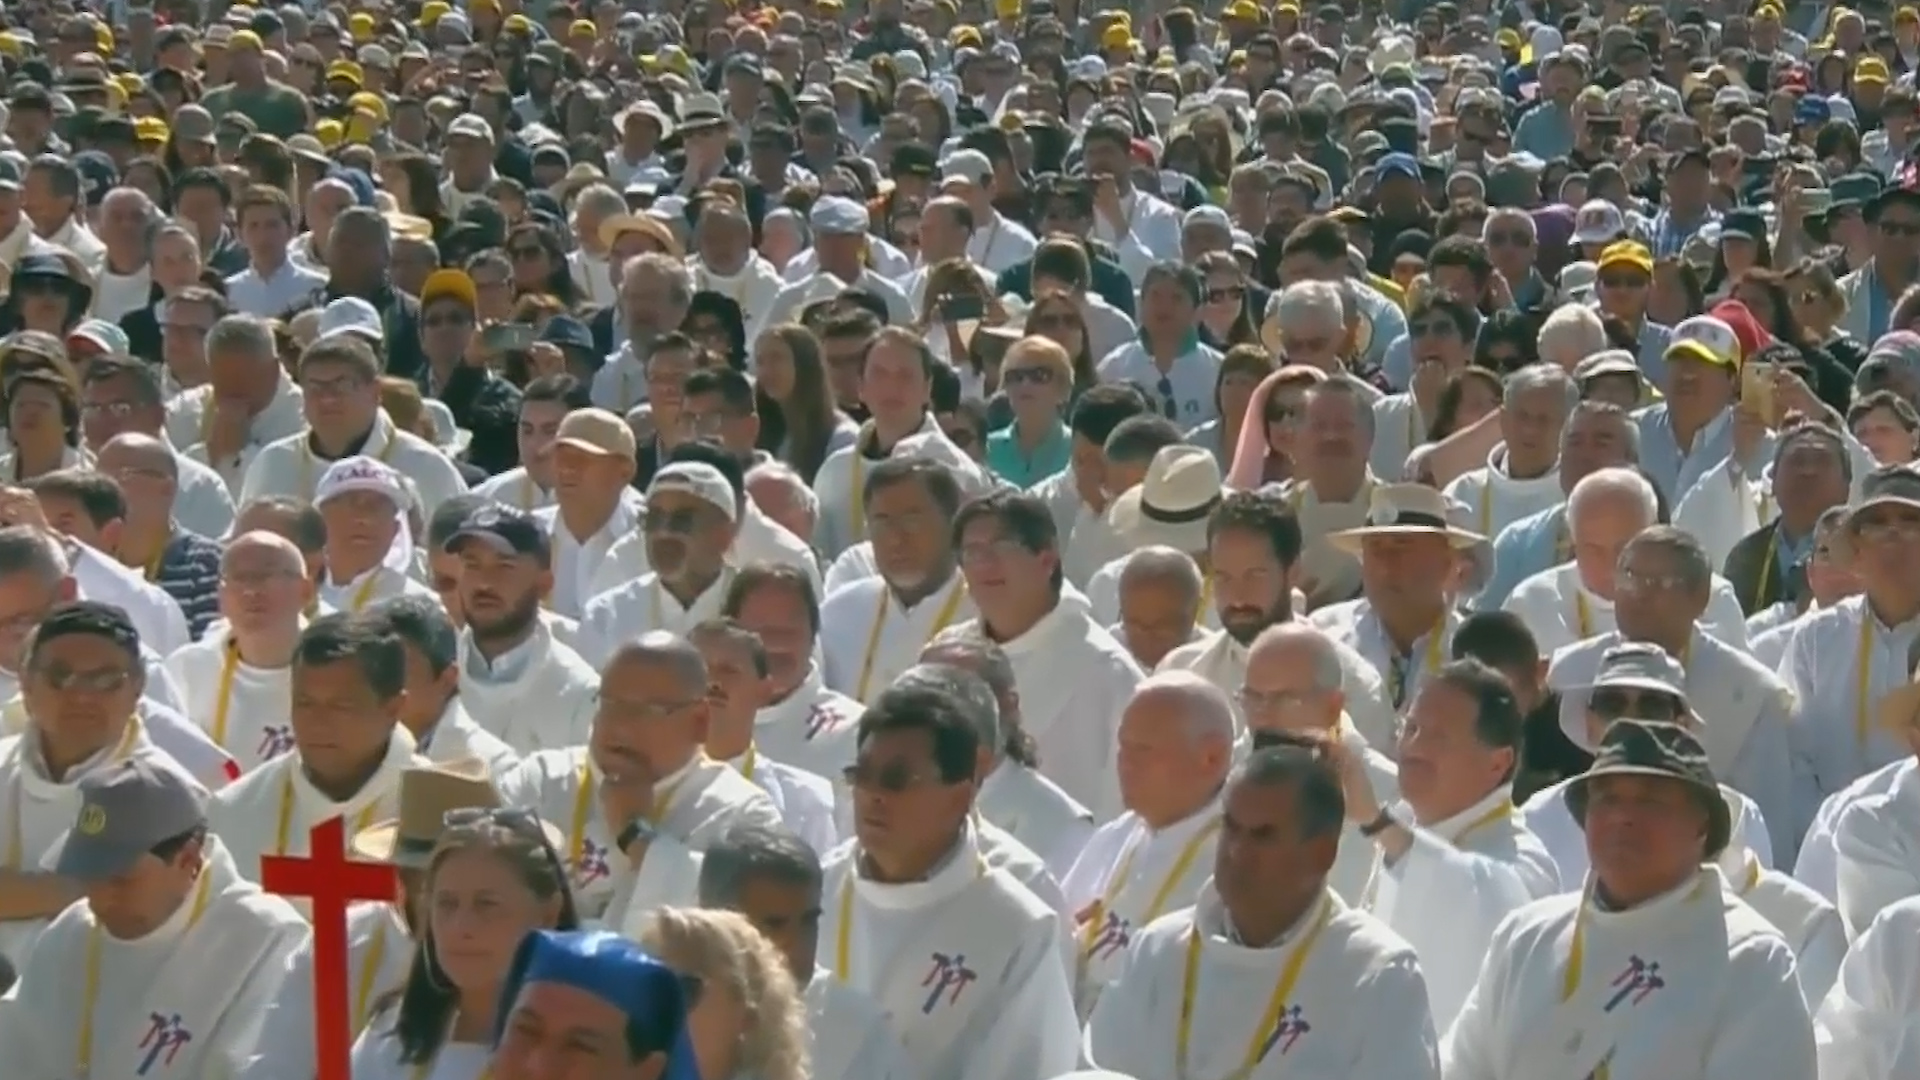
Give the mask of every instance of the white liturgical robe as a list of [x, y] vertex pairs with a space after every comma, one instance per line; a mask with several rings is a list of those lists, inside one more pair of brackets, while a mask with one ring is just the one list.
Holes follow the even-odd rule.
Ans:
[[802, 683], [784, 699], [760, 710], [755, 717], [754, 742], [773, 758], [825, 778], [840, 788], [843, 770], [854, 763], [858, 721], [865, 709], [857, 702], [824, 686], [820, 665], [815, 662]]
[[[135, 721], [124, 730], [120, 739], [90, 759], [68, 769], [58, 783], [51, 779], [34, 734], [0, 738], [0, 869], [31, 874], [47, 869], [47, 860], [73, 824], [81, 806], [79, 783], [83, 778], [137, 754], [148, 755], [171, 764], [173, 760], [148, 741], [142, 722]], [[20, 963], [52, 919], [46, 918], [0, 921], [0, 953]]]
[[267, 1008], [285, 975], [287, 956], [308, 938], [308, 926], [288, 902], [264, 893], [238, 874], [216, 838], [206, 845], [206, 861], [198, 880], [179, 907], [157, 928], [136, 940], [123, 940], [104, 930], [85, 900], [70, 905], [48, 928], [21, 972], [19, 997], [0, 1028], [9, 1080], [71, 1080], [76, 1076], [165, 1080], [223, 1080], [234, 1075], [250, 1054]]
[[[613, 849], [614, 831], [605, 820], [595, 791], [604, 778], [584, 745], [529, 754], [515, 771], [497, 782], [506, 805], [532, 807], [567, 838], [562, 858], [570, 870], [575, 898], [584, 918], [594, 918], [608, 912], [618, 893], [631, 877], [624, 856]], [[702, 851], [734, 824], [780, 825], [780, 816], [765, 792], [725, 764], [697, 753], [687, 764], [655, 783], [655, 798], [664, 809], [656, 822], [658, 830], [639, 876], [649, 884], [680, 857], [663, 849]], [[688, 881], [683, 895], [692, 895], [693, 882]]]
[[1491, 541], [1508, 525], [1564, 502], [1566, 497], [1557, 466], [1536, 477], [1516, 480], [1508, 472], [1507, 450], [1504, 442], [1490, 453], [1487, 465], [1461, 475], [1446, 486], [1445, 495], [1469, 509], [1466, 527]]
[[1424, 972], [1433, 1020], [1438, 1031], [1447, 1029], [1477, 978], [1493, 933], [1505, 917], [1529, 902], [1561, 892], [1562, 884], [1556, 864], [1538, 839], [1527, 831], [1504, 784], [1470, 807], [1430, 826], [1411, 825], [1414, 815], [1406, 806], [1396, 807], [1395, 819], [1405, 825], [1414, 839], [1406, 854], [1389, 864], [1380, 852], [1363, 906], [1413, 945]]
[[[766, 515], [750, 498], [743, 504], [733, 543], [726, 553], [726, 562], [736, 568], [760, 561], [790, 566], [805, 572], [818, 595], [822, 586], [819, 565], [811, 547]], [[601, 562], [589, 587], [589, 596], [596, 596], [644, 576], [652, 571], [643, 532], [637, 531], [619, 539]]]
[[334, 611], [357, 614], [368, 610], [381, 601], [407, 595], [425, 596], [438, 601], [438, 596], [427, 586], [415, 580], [406, 573], [383, 564], [379, 564], [341, 584], [330, 573], [323, 575], [316, 590], [319, 601]]
[[1060, 602], [1017, 638], [1000, 643], [1015, 671], [1023, 725], [1036, 742], [1042, 772], [1093, 813], [1096, 821], [1108, 821], [1122, 812], [1115, 760], [1119, 720], [1143, 674], [1126, 650], [1087, 615], [1083, 605]]
[[1920, 898], [1907, 898], [1884, 909], [1854, 941], [1840, 968], [1837, 981], [1820, 1004], [1815, 1021], [1819, 1080], [1893, 1080], [1920, 1075], [1920, 979], [1914, 976], [1920, 965]]
[[593, 596], [591, 586], [602, 562], [617, 542], [634, 531], [645, 509], [637, 493], [623, 493], [621, 500], [598, 531], [587, 537], [577, 537], [567, 526], [557, 505], [540, 509], [535, 515], [547, 528], [552, 539], [552, 564], [555, 582], [549, 601], [554, 611], [572, 618], [579, 618], [585, 605]]
[[1777, 870], [1764, 868], [1745, 844], [1736, 819], [1733, 836], [1717, 863], [1728, 889], [1776, 929], [1794, 952], [1797, 978], [1809, 1012], [1815, 1011], [1832, 985], [1848, 947], [1848, 938], [1837, 908], [1812, 889]]
[[[315, 1055], [313, 960], [311, 939], [287, 957], [284, 979], [270, 1004], [250, 1060], [236, 1080], [312, 1080]], [[350, 905], [347, 915], [350, 1031], [359, 1034], [383, 998], [402, 987], [414, 953], [413, 941], [396, 907], [387, 903], [361, 902]]]
[[[1616, 630], [1613, 602], [1592, 592], [1581, 583], [1576, 563], [1567, 562], [1528, 577], [1517, 585], [1502, 606], [1521, 618], [1533, 635], [1541, 656], [1551, 656], [1556, 650], [1594, 636]], [[1698, 622], [1702, 630], [1737, 649], [1746, 648], [1745, 619], [1731, 584], [1717, 574], [1713, 576], [1708, 606]]]
[[1218, 793], [1187, 817], [1156, 830], [1131, 811], [1097, 829], [1063, 883], [1068, 911], [1081, 920], [1075, 932], [1075, 998], [1082, 1016], [1090, 1014], [1101, 990], [1124, 964], [1131, 941], [1158, 917], [1192, 906], [1212, 874], [1221, 820]]
[[839, 844], [840, 832], [837, 822], [835, 788], [825, 778], [774, 760], [751, 745], [746, 753], [726, 762], [766, 794], [787, 827], [802, 838], [816, 853], [829, 851]]
[[581, 610], [577, 652], [595, 672], [603, 668], [620, 646], [655, 630], [684, 635], [701, 622], [718, 617], [734, 570], [728, 566], [689, 604], [683, 604], [660, 580], [654, 572], [592, 597]]
[[1823, 799], [1804, 838], [1793, 871], [1793, 876], [1833, 903], [1838, 901], [1838, 858], [1834, 829], [1840, 815], [1857, 801], [1890, 791], [1901, 777], [1915, 768], [1915, 759], [1906, 758], [1876, 769]]
[[827, 857], [818, 961], [837, 978], [870, 995], [887, 1014], [916, 1080], [994, 1080], [1055, 1075], [1074, 1067], [1078, 1029], [1066, 967], [1065, 927], [1061, 916], [1005, 870], [987, 868], [969, 824], [952, 852], [923, 881], [895, 884], [877, 882], [859, 873], [859, 843], [847, 843]]
[[1003, 758], [982, 784], [976, 799], [976, 808], [981, 815], [1040, 857], [1054, 877], [1063, 882], [1095, 829], [1092, 814], [1034, 768]]
[[[1563, 886], [1573, 889], [1586, 879], [1591, 867], [1584, 830], [1574, 819], [1565, 799], [1566, 788], [1572, 777], [1535, 792], [1520, 809], [1525, 826], [1545, 847], [1556, 863]], [[1728, 802], [1734, 821], [1734, 835], [1741, 837], [1763, 866], [1771, 868], [1772, 845], [1768, 826], [1755, 803], [1725, 784], [1719, 788]]]
[[1858, 935], [1883, 908], [1909, 896], [1920, 895], [1920, 796], [1920, 770], [1909, 769], [1902, 772], [1885, 793], [1859, 798], [1839, 813], [1833, 829], [1836, 854], [1838, 906], [1851, 935]]
[[818, 965], [803, 992], [809, 1023], [812, 1076], [819, 1078], [842, 1078], [846, 1080], [915, 1080], [915, 1075], [907, 1061], [904, 1048], [885, 1014], [869, 995], [835, 978], [831, 972]]
[[477, 724], [466, 711], [458, 694], [448, 699], [439, 717], [430, 728], [417, 738], [416, 753], [434, 763], [443, 765], [476, 758], [486, 764], [488, 775], [498, 779], [518, 764], [519, 756], [508, 744]]
[[599, 672], [572, 649], [556, 640], [551, 629], [543, 622], [535, 626], [528, 640], [487, 662], [474, 646], [471, 630], [461, 631], [459, 692], [468, 716], [522, 757], [546, 749], [559, 749], [584, 744], [598, 704]]
[[293, 749], [290, 718], [291, 668], [263, 669], [243, 661], [229, 627], [223, 625], [166, 658], [165, 667], [182, 696], [185, 715], [236, 761], [243, 773]]
[[1750, 1080], [1755, 1077], [1815, 1077], [1813, 1026], [1794, 975], [1792, 951], [1772, 926], [1728, 891], [1716, 867], [1703, 867], [1667, 893], [1625, 911], [1603, 910], [1586, 890], [1537, 901], [1509, 917], [1495, 934], [1484, 969], [1444, 1043], [1446, 1080], [1531, 1080], [1604, 1076], [1611, 1080]]
[[906, 609], [895, 592], [879, 575], [864, 579], [837, 590], [822, 604], [820, 644], [828, 687], [868, 705], [902, 673], [917, 662], [923, 647], [943, 630], [976, 617], [963, 576], [956, 570], [945, 584]]
[[1198, 904], [1156, 920], [1136, 937], [1086, 1025], [1084, 1056], [1086, 1063], [1148, 1077], [1246, 1077], [1253, 1080], [1317, 1077], [1377, 1080], [1439, 1080], [1436, 1040], [1419, 961], [1411, 947], [1376, 920], [1347, 906], [1328, 889], [1276, 943], [1260, 949], [1241, 945], [1212, 886], [1203, 889]]
[[1778, 672], [1800, 704], [1801, 718], [1795, 741], [1798, 770], [1811, 775], [1820, 796], [1830, 795], [1881, 766], [1912, 757], [1912, 749], [1903, 735], [1879, 724], [1878, 704], [1885, 695], [1910, 681], [1914, 651], [1920, 647], [1920, 617], [1889, 628], [1871, 610], [1864, 597], [1855, 595], [1799, 619]]
[[396, 725], [383, 762], [371, 778], [345, 802], [336, 802], [316, 788], [306, 776], [298, 751], [272, 759], [215, 795], [208, 812], [210, 828], [223, 840], [241, 875], [258, 882], [263, 856], [309, 856], [309, 832], [316, 826], [335, 817], [344, 818], [346, 839], [376, 823], [397, 817], [398, 784], [402, 773], [409, 765], [424, 762], [414, 754], [414, 741], [405, 729]]

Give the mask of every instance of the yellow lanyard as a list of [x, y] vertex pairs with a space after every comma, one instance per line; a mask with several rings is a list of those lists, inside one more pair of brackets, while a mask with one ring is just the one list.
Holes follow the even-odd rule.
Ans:
[[[1083, 971], [1099, 941], [1102, 924], [1126, 886], [1131, 867], [1138, 852], [1148, 844], [1147, 839], [1143, 838], [1128, 849], [1102, 895], [1093, 907], [1082, 935], [1080, 958]], [[1185, 844], [1167, 875], [1153, 894], [1149, 905], [1136, 924], [1144, 926], [1160, 916], [1171, 898], [1173, 891], [1188, 872], [1203, 846], [1219, 832], [1221, 820], [1217, 818], [1210, 821]]]
[[368, 1018], [367, 1012], [371, 1001], [374, 981], [384, 956], [388, 927], [383, 923], [376, 927], [375, 933], [363, 962], [361, 971], [357, 981], [352, 1013], [354, 1033], [358, 1033]]
[[[90, 1076], [93, 1051], [96, 1008], [101, 976], [101, 955], [104, 932], [96, 921], [89, 935], [85, 958], [85, 979], [76, 1053], [76, 1076], [82, 1078]], [[212, 877], [211, 866], [203, 864], [186, 927], [190, 931], [203, 915], [210, 896]]]
[[230, 638], [226, 647], [217, 689], [218, 696], [211, 734], [213, 741], [225, 750], [232, 694], [239, 660], [239, 647], [236, 639]]
[[1592, 621], [1588, 603], [1583, 592], [1576, 582], [1575, 607], [1578, 639], [1583, 641], [1593, 636]]
[[1756, 887], [1762, 877], [1762, 868], [1753, 854], [1749, 850], [1745, 862], [1746, 871], [1738, 895], [1744, 897]]
[[[1444, 635], [1446, 618], [1444, 608], [1440, 618], [1428, 636], [1428, 643], [1421, 670], [1429, 674], [1437, 670], [1441, 662], [1442, 639]], [[1412, 681], [1411, 673], [1390, 662], [1388, 666], [1389, 686], [1392, 703], [1397, 709], [1404, 704], [1406, 695]]]
[[367, 578], [355, 591], [350, 600], [349, 612], [358, 614], [369, 600], [378, 581], [382, 566], [375, 566], [368, 574]]
[[1490, 541], [1494, 538], [1492, 531], [1492, 484], [1490, 476], [1488, 481], [1481, 489], [1479, 500], [1478, 514], [1481, 535]]
[[[295, 799], [292, 777], [290, 773], [284, 782], [279, 808], [274, 855], [285, 856], [290, 838]], [[377, 799], [361, 810], [355, 819], [352, 831], [348, 833], [349, 838], [371, 826], [378, 803]]]
[[[1451, 844], [1458, 849], [1469, 836], [1482, 828], [1510, 817], [1516, 811], [1512, 799], [1504, 799], [1501, 803], [1470, 823], [1452, 838]], [[1362, 909], [1370, 912], [1374, 909], [1379, 883], [1381, 868], [1377, 866], [1367, 886]]]
[[583, 760], [578, 770], [578, 786], [572, 811], [571, 830], [571, 864], [578, 875], [585, 855], [586, 833], [593, 796], [594, 779], [588, 762]]
[[1873, 643], [1872, 629], [1873, 613], [1863, 600], [1862, 604], [1857, 659], [1855, 725], [1857, 744], [1864, 755], [1866, 749], [1869, 731], [1869, 704]]
[[[857, 850], [852, 852], [847, 877], [843, 882], [838, 907], [838, 923], [836, 930], [834, 976], [841, 982], [851, 982], [851, 929], [855, 889], [854, 878], [858, 875], [860, 855]], [[976, 879], [986, 876], [989, 869], [983, 857], [975, 850], [974, 859]]]
[[[864, 702], [869, 688], [883, 631], [888, 620], [889, 589], [883, 582], [879, 592], [879, 599], [856, 686], [855, 700]], [[952, 585], [949, 596], [936, 613], [933, 625], [922, 644], [922, 648], [950, 624], [966, 592], [964, 578]]]
[[[311, 500], [315, 481], [313, 473], [316, 461], [309, 440], [303, 440], [301, 446], [302, 457], [300, 490], [302, 497]], [[396, 430], [375, 458], [383, 464], [387, 464], [398, 441], [398, 434]]]
[[[1331, 920], [1334, 906], [1330, 897], [1323, 902], [1314, 922], [1285, 965], [1270, 997], [1261, 1021], [1251, 1036], [1241, 1066], [1229, 1075], [1229, 1080], [1246, 1080], [1261, 1063], [1273, 1040], [1271, 1036], [1279, 1026], [1288, 1001], [1318, 938]], [[1198, 926], [1189, 930], [1183, 978], [1181, 1007], [1176, 1035], [1176, 1075], [1187, 1076], [1187, 1063], [1202, 949]]]
[[1203, 586], [1201, 592], [1194, 622], [1196, 627], [1204, 623], [1208, 613], [1212, 607], [1214, 591], [1214, 581], [1210, 573], [1203, 576]]
[[155, 553], [146, 563], [144, 567], [144, 579], [150, 583], [158, 582], [160, 571], [167, 549], [170, 545], [172, 538], [171, 533]]
[[739, 769], [744, 778], [750, 781], [754, 781], [754, 775], [757, 758], [757, 745], [751, 741], [746, 751]]
[[[16, 777], [12, 793], [11, 820], [5, 861], [0, 866], [12, 871], [20, 869], [24, 859], [23, 782]], [[116, 763], [130, 755], [141, 731], [141, 726], [138, 716], [130, 718], [121, 738], [110, 758], [110, 762]], [[25, 769], [29, 767], [24, 758], [26, 751], [24, 743], [16, 752], [22, 757], [18, 767]]]

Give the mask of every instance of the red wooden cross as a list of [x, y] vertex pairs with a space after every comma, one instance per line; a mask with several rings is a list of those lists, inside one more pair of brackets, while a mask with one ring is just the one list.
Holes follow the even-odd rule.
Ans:
[[311, 901], [317, 1080], [348, 1080], [351, 1040], [347, 929], [347, 906], [354, 900], [394, 901], [398, 891], [397, 872], [389, 865], [351, 861], [344, 856], [345, 836], [343, 819], [335, 817], [312, 828], [308, 857], [262, 856], [262, 888], [275, 894]]

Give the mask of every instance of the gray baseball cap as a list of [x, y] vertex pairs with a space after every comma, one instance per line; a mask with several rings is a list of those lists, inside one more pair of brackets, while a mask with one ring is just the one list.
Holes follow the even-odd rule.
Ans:
[[56, 874], [84, 882], [106, 879], [124, 873], [161, 842], [178, 837], [206, 824], [206, 793], [197, 783], [162, 759], [151, 755], [139, 755], [83, 778], [78, 786], [83, 803], [58, 859]]

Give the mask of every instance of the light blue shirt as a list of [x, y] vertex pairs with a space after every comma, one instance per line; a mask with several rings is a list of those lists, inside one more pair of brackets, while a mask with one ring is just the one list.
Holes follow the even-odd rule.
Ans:
[[234, 311], [262, 318], [279, 318], [298, 306], [303, 306], [328, 282], [325, 276], [304, 268], [289, 260], [264, 278], [254, 266], [226, 279], [228, 297]]
[[1052, 430], [1029, 455], [1022, 450], [1013, 426], [991, 433], [987, 438], [986, 463], [993, 472], [1008, 482], [1024, 489], [1029, 488], [1067, 468], [1070, 462], [1072, 436], [1067, 424], [1056, 422]]
[[1478, 611], [1500, 611], [1514, 589], [1527, 578], [1552, 568], [1565, 560], [1561, 555], [1568, 545], [1564, 503], [1543, 510], [1514, 522], [1500, 531], [1494, 541], [1492, 574], [1473, 604]]
[[[1632, 415], [1640, 430], [1640, 466], [1671, 506], [1676, 508], [1682, 496], [1707, 473], [1731, 454], [1733, 447], [1732, 408], [1725, 409], [1695, 435], [1692, 447], [1683, 449], [1679, 444], [1668, 415], [1669, 405], [1664, 401], [1645, 407]], [[1772, 459], [1774, 436], [1768, 432], [1756, 445], [1751, 460], [1740, 463], [1749, 476], [1759, 475], [1759, 467]]]
[[1529, 153], [1544, 161], [1569, 155], [1575, 142], [1570, 110], [1547, 101], [1527, 112], [1515, 127], [1512, 142], [1515, 151]]
[[1664, 386], [1665, 352], [1670, 342], [1671, 329], [1664, 325], [1655, 323], [1650, 320], [1643, 320], [1638, 335], [1637, 361], [1648, 382], [1655, 386]]

